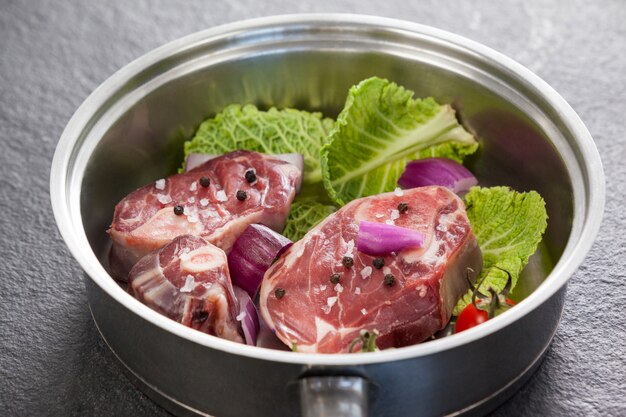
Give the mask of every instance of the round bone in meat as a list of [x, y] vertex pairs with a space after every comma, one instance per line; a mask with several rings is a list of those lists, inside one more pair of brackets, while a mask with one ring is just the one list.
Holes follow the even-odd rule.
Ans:
[[187, 235], [176, 238], [165, 246], [143, 257], [132, 269], [129, 274], [129, 291], [132, 295], [152, 309], [184, 325], [206, 333], [237, 342], [243, 342], [236, 320], [238, 306], [230, 279], [225, 252], [201, 238]]

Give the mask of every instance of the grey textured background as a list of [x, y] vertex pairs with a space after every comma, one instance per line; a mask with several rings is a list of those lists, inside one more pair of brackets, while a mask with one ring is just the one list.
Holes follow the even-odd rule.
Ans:
[[407, 19], [452, 31], [488, 45], [521, 62], [555, 87], [581, 116], [595, 139], [606, 169], [608, 190], [605, 218], [599, 238], [569, 287], [564, 315], [553, 344], [540, 370], [519, 393], [495, 412], [495, 416], [540, 415], [626, 415], [626, 272], [625, 225], [626, 137], [626, 1], [494, 1], [322, 0], [293, 2], [240, 0], [222, 1], [161, 1], [61, 2], [0, 0], [0, 231], [0, 415], [111, 416], [123, 415], [160, 416], [168, 415], [139, 392], [121, 373], [120, 366], [101, 340], [90, 317], [79, 268], [66, 249], [56, 229], [49, 204], [48, 185], [51, 158], [62, 129], [78, 105], [100, 83], [126, 63], [157, 46], [191, 32], [245, 18], [292, 12], [355, 12]]

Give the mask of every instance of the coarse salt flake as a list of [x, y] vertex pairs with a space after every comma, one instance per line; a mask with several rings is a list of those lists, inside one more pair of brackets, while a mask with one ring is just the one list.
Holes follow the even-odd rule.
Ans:
[[396, 187], [394, 191], [394, 194], [399, 197], [403, 196], [404, 195], [403, 190], [398, 187]]
[[384, 275], [391, 274], [391, 269], [388, 267], [387, 266], [383, 267], [383, 271], [382, 269]]
[[361, 289], [360, 287], [356, 287], [354, 293], [354, 294], [358, 295], [361, 294]]
[[156, 197], [158, 201], [162, 204], [167, 204], [171, 202], [172, 200], [172, 199], [169, 195], [163, 194], [158, 194]]
[[365, 279], [371, 276], [372, 272], [372, 267], [368, 266], [364, 268], [363, 268], [360, 273], [363, 279]]
[[195, 285], [195, 281], [193, 276], [191, 275], [187, 275], [185, 283], [180, 289], [180, 292], [186, 293], [190, 292], [194, 289]]
[[395, 225], [395, 224], [394, 220], [390, 219], [386, 219], [388, 220], [385, 220], [385, 224], [391, 225]]
[[216, 212], [212, 210], [208, 209], [207, 210], [203, 210], [199, 212], [199, 216], [203, 218], [203, 219], [216, 218], [221, 218], [221, 216]]
[[220, 190], [216, 192], [216, 199], [221, 202], [223, 202], [227, 201], [227, 197], [225, 192], [222, 190]]
[[339, 293], [343, 292], [344, 288], [343, 287], [339, 282], [334, 288], [334, 290], [338, 293]]
[[362, 315], [366, 315], [367, 314], [367, 310], [364, 308], [363, 307], [360, 311]]
[[247, 315], [246, 311], [242, 311], [239, 315], [236, 316], [236, 320], [238, 321], [242, 321]]
[[353, 256], [353, 252], [355, 245], [355, 244], [354, 240], [351, 240], [347, 242], [347, 247], [344, 256], [352, 257]]
[[400, 216], [399, 210], [395, 209], [394, 208], [391, 212], [391, 217], [390, 215], [391, 220], [395, 220], [399, 218]]
[[193, 197], [189, 197], [188, 199], [188, 202], [193, 204], [194, 202], [195, 204], [195, 197], [191, 196]]
[[421, 285], [416, 288], [416, 290], [417, 290], [420, 297], [420, 298], [424, 298], [426, 295], [427, 291], [427, 287], [425, 285]]
[[209, 204], [209, 200], [205, 198], [202, 198], [200, 201], [200, 205], [203, 207], [205, 207]]
[[320, 285], [319, 287], [321, 291], [324, 291], [327, 287], [327, 285]]
[[189, 191], [193, 191], [192, 192], [197, 190], [197, 182], [195, 181], [193, 181], [190, 186], [189, 189]]
[[156, 181], [155, 182], [155, 188], [159, 190], [164, 190], [165, 188], [165, 183], [166, 185], [165, 179], [160, 179]]
[[327, 300], [327, 305], [328, 307], [332, 308], [337, 301], [338, 299], [338, 297], [334, 296], [332, 297], [328, 297]]
[[187, 220], [191, 223], [195, 223], [198, 222], [199, 219], [197, 215], [194, 214], [192, 215], [187, 216]]
[[384, 216], [384, 214], [380, 214], [379, 212], [379, 214], [375, 214], [375, 217], [380, 219], [381, 218], [385, 217]]

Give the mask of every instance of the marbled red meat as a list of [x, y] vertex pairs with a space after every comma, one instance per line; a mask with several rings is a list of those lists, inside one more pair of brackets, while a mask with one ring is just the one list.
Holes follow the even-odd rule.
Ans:
[[237, 342], [243, 342], [236, 320], [238, 306], [230, 279], [226, 255], [222, 250], [201, 238], [188, 235], [178, 237], [163, 247], [141, 258], [129, 272], [129, 293], [154, 310], [184, 325], [206, 333]]
[[[401, 347], [421, 342], [446, 326], [451, 316], [451, 311], [461, 295], [468, 290], [466, 275], [469, 271], [473, 280], [482, 267], [482, 257], [465, 212], [464, 203], [453, 193], [444, 187], [430, 186], [372, 196], [353, 201], [326, 219], [288, 250], [265, 274], [260, 293], [261, 315], [288, 347], [295, 343], [299, 352], [339, 353], [348, 351], [351, 344], [359, 335], [361, 330], [377, 330], [380, 334], [376, 340], [377, 348]], [[378, 270], [373, 264], [375, 257], [357, 251], [356, 244], [359, 222], [363, 221], [386, 222], [421, 232], [425, 237], [424, 244], [418, 248], [409, 248], [383, 256], [384, 266]], [[392, 286], [385, 285], [383, 277], [390, 273], [395, 279]], [[348, 268], [341, 262], [344, 256], [352, 257], [354, 264]], [[402, 214], [396, 209], [400, 203], [408, 203], [409, 210]], [[334, 273], [340, 275], [339, 283], [335, 284], [329, 280]]]
[[[140, 257], [166, 244], [176, 237], [185, 234], [203, 237], [228, 253], [234, 242], [247, 226], [254, 223], [263, 224], [279, 232], [283, 229], [301, 174], [296, 166], [260, 153], [245, 151], [236, 151], [211, 160], [186, 173], [174, 175], [147, 185], [131, 193], [116, 206], [112, 225], [108, 232], [113, 241], [111, 256], [112, 274], [118, 279], [125, 280], [129, 269]], [[245, 175], [248, 170], [253, 170], [257, 179], [250, 184]], [[173, 208], [179, 204], [184, 210], [183, 215], [176, 215]], [[206, 188], [199, 182], [202, 177], [207, 177], [210, 183]], [[237, 198], [238, 190], [246, 193], [243, 201]]]

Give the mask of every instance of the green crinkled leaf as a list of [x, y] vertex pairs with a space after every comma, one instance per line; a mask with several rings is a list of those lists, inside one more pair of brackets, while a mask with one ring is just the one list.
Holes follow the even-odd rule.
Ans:
[[242, 149], [260, 152], [267, 154], [300, 153], [304, 155], [304, 183], [318, 183], [321, 179], [321, 171], [319, 155], [320, 149], [325, 142], [328, 134], [334, 123], [332, 119], [323, 118], [320, 113], [313, 113], [292, 109], [278, 110], [272, 107], [267, 111], [261, 111], [251, 104], [243, 106], [234, 104], [227, 107], [213, 118], [207, 120], [201, 124], [194, 138], [185, 144], [185, 159], [189, 153], [222, 154]]
[[458, 123], [453, 109], [448, 105], [439, 105], [433, 98], [413, 99], [413, 92], [387, 80], [374, 77], [365, 80], [351, 88], [344, 108], [338, 117], [327, 144], [322, 147], [321, 154], [324, 185], [333, 201], [340, 205], [360, 197], [391, 191], [395, 188], [407, 162], [424, 157], [446, 157], [461, 162], [465, 156], [476, 151], [478, 144], [475, 138]]
[[[481, 250], [483, 257], [483, 269], [476, 282], [480, 282], [485, 277], [481, 287], [481, 292], [485, 293], [489, 285], [500, 292], [507, 283], [507, 273], [493, 266], [498, 267], [510, 272], [512, 277], [512, 289], [516, 285], [519, 275], [528, 262], [529, 257], [535, 252], [545, 230], [547, 226], [547, 216], [544, 199], [535, 191], [525, 192], [517, 192], [505, 187], [493, 187], [489, 188], [473, 187], [465, 197], [468, 218]], [[452, 313], [457, 316], [465, 306], [471, 302], [471, 291], [460, 299]]]
[[332, 213], [337, 210], [337, 206], [322, 204], [313, 200], [307, 199], [303, 200], [295, 200], [292, 204], [283, 234], [285, 236], [294, 242], [299, 240], [310, 230]]

